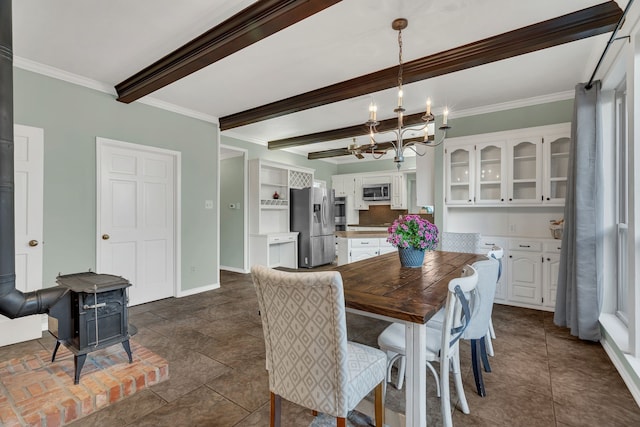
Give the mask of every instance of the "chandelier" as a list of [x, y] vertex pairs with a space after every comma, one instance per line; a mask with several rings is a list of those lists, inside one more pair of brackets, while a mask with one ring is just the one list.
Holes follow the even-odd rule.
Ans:
[[[372, 101], [369, 107], [369, 118], [366, 124], [369, 128], [370, 143], [360, 147], [355, 147], [362, 153], [372, 154], [374, 158], [378, 159], [385, 155], [387, 151], [394, 149], [394, 160], [399, 170], [404, 160], [404, 149], [409, 148], [419, 156], [425, 155], [415, 148], [419, 146], [434, 147], [439, 145], [445, 140], [447, 130], [451, 128], [447, 125], [449, 111], [444, 108], [442, 125], [438, 128], [443, 132], [440, 140], [435, 143], [435, 133], [430, 136], [429, 129], [431, 123], [435, 129], [435, 117], [431, 110], [431, 99], [427, 98], [425, 114], [421, 118], [423, 124], [405, 126], [403, 121], [405, 109], [403, 107], [403, 93], [402, 30], [406, 29], [408, 24], [407, 19], [399, 18], [392, 21], [392, 28], [398, 32], [399, 62], [397, 83], [398, 87], [398, 99], [397, 106], [394, 110], [397, 116], [397, 124], [395, 129], [378, 132], [377, 126], [381, 123], [377, 121], [377, 105]], [[394, 134], [396, 140], [386, 144], [376, 141], [375, 136], [388, 133]], [[410, 132], [421, 132], [425, 131], [423, 137], [405, 139], [405, 133]]]

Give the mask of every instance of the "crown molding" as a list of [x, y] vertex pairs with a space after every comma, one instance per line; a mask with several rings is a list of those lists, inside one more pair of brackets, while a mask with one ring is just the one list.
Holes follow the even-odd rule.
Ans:
[[47, 65], [30, 60], [22, 57], [14, 56], [13, 61], [14, 66], [26, 70], [77, 85], [115, 96], [116, 94], [115, 90], [112, 86], [99, 81], [88, 78], [75, 74]]
[[458, 118], [467, 117], [490, 113], [543, 104], [571, 99], [575, 98], [575, 92], [572, 90], [545, 95], [500, 103], [479, 107], [472, 108], [456, 111], [451, 111], [448, 118]]
[[[113, 86], [105, 83], [72, 73], [47, 65], [17, 56], [13, 56], [13, 65], [18, 68], [87, 88], [116, 97], [116, 92]], [[141, 103], [189, 117], [216, 124], [219, 128], [219, 121], [218, 117], [213, 116], [150, 97], [145, 97], [137, 101]]]

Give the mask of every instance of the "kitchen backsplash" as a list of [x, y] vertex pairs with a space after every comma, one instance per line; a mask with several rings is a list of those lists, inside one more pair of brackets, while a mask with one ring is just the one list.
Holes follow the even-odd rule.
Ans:
[[[389, 205], [369, 205], [369, 210], [363, 210], [359, 211], [359, 226], [382, 226], [391, 224], [400, 215], [404, 215], [408, 214], [408, 210], [391, 210]], [[432, 214], [420, 214], [420, 216], [427, 219], [431, 222], [435, 222]]]

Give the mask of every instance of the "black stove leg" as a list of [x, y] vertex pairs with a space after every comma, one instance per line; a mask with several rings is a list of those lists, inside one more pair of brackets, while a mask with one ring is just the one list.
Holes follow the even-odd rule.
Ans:
[[81, 354], [83, 355], [78, 355], [74, 356], [75, 373], [74, 384], [79, 384], [80, 373], [86, 360], [87, 354]]
[[122, 345], [125, 350], [127, 354], [129, 359], [129, 363], [132, 363], [132, 352], [131, 352], [129, 340], [126, 340], [122, 342]]
[[56, 342], [52, 356], [51, 361], [52, 362], [56, 361], [55, 360], [56, 355], [61, 343], [59, 340], [56, 340]]

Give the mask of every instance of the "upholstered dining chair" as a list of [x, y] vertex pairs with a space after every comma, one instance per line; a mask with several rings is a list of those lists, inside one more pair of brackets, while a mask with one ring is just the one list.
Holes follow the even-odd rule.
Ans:
[[483, 253], [480, 249], [481, 233], [466, 233], [446, 232], [442, 232], [440, 238], [441, 244], [441, 248], [443, 251], [469, 253]]
[[[438, 390], [441, 397], [441, 410], [445, 426], [452, 426], [452, 418], [449, 391], [449, 369], [453, 373], [456, 390], [460, 403], [460, 407], [463, 413], [468, 414], [469, 408], [464, 391], [460, 369], [459, 350], [459, 341], [468, 326], [471, 319], [471, 312], [466, 295], [471, 295], [475, 294], [478, 281], [478, 273], [473, 266], [466, 266], [461, 277], [453, 279], [449, 282], [447, 298], [443, 313], [444, 326], [440, 329], [427, 327], [426, 340], [426, 363], [436, 378]], [[394, 355], [406, 356], [405, 341], [405, 328], [403, 324], [393, 323], [384, 330], [378, 338], [379, 347], [390, 356], [389, 367], [399, 358]], [[430, 362], [440, 362], [440, 367], [439, 377], [436, 372]], [[405, 374], [399, 370], [399, 377]]]
[[384, 420], [383, 388], [386, 371], [386, 355], [378, 349], [347, 341], [346, 316], [342, 278], [338, 272], [309, 272], [299, 273], [278, 271], [262, 266], [253, 266], [251, 271], [258, 298], [265, 342], [266, 360], [271, 398], [271, 426], [280, 426], [280, 407], [282, 398], [312, 410], [315, 415], [319, 412], [336, 417], [338, 427], [346, 427], [346, 416], [366, 395], [375, 389], [375, 422], [377, 427], [382, 427]]

